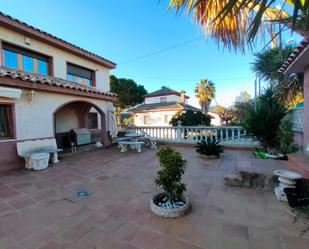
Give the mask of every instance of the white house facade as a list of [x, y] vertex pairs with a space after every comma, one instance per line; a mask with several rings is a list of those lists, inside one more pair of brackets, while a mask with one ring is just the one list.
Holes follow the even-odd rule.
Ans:
[[192, 110], [195, 111], [199, 111], [201, 110], [188, 104], [189, 97], [183, 92], [179, 92], [163, 86], [160, 90], [150, 93], [144, 96], [144, 103], [128, 111], [134, 114], [134, 126], [171, 126], [170, 122], [174, 114], [180, 111]]
[[88, 128], [91, 132], [92, 140], [101, 142], [105, 145], [110, 144], [110, 137], [115, 135], [117, 131], [115, 123], [114, 104], [117, 100], [117, 95], [110, 92], [109, 81], [109, 70], [115, 68], [116, 64], [108, 60], [19, 21], [0, 12], [0, 49], [1, 53], [0, 66], [0, 171], [16, 167], [20, 161], [17, 156], [16, 143], [20, 141], [48, 138], [56, 138], [59, 147], [65, 146], [65, 138], [69, 131], [76, 128]]

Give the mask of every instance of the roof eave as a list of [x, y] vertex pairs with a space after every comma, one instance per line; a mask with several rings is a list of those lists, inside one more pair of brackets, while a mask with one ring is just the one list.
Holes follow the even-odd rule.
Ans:
[[294, 69], [293, 68], [295, 65], [300, 59], [308, 50], [309, 46], [309, 42], [308, 38], [306, 38], [301, 41], [301, 42], [294, 50], [291, 54], [286, 60], [278, 71], [278, 72], [283, 74], [292, 73], [297, 73], [304, 70]]

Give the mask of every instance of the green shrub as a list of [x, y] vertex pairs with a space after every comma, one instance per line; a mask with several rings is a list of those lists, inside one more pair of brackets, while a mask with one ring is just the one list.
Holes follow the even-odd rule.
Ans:
[[219, 142], [214, 139], [212, 141], [208, 136], [207, 140], [201, 140], [201, 141], [197, 143], [196, 150], [196, 152], [202, 155], [210, 156], [212, 155], [216, 156], [220, 156], [220, 153], [223, 153], [223, 146], [220, 145]]
[[181, 122], [181, 125], [184, 126], [196, 126], [200, 125], [209, 126], [211, 121], [211, 119], [210, 115], [206, 115], [199, 111], [195, 112], [191, 110], [187, 110], [186, 112], [179, 112], [175, 113], [170, 122], [171, 125], [176, 126], [178, 125], [178, 122]]
[[294, 145], [293, 139], [292, 122], [288, 119], [283, 119], [279, 127], [279, 129], [277, 135], [280, 142], [280, 148], [283, 154], [286, 154], [296, 152], [298, 149], [298, 147], [295, 143]]
[[266, 149], [268, 153], [273, 154], [280, 148], [280, 141], [277, 135], [280, 125], [283, 119], [286, 115], [286, 110], [273, 96], [273, 89], [269, 88], [258, 98], [256, 103], [256, 107], [251, 107], [247, 112], [244, 118], [242, 125], [246, 132], [256, 137], [260, 141], [262, 146]]
[[157, 176], [155, 178], [154, 182], [156, 186], [162, 188], [165, 193], [166, 193], [168, 198], [171, 203], [180, 199], [186, 189], [185, 183], [182, 183], [182, 177], [184, 173], [186, 166], [187, 162], [182, 157], [181, 153], [178, 152], [167, 146], [162, 148], [158, 151], [157, 155], [161, 169], [157, 172]]

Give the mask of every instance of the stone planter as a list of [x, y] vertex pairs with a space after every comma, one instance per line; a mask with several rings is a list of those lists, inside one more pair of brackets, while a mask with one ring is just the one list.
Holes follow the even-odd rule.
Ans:
[[201, 154], [200, 156], [205, 159], [217, 159], [221, 157], [218, 155], [203, 155]]
[[265, 156], [270, 159], [279, 159], [283, 157], [284, 155], [283, 154], [279, 154], [273, 155], [266, 153]]
[[278, 176], [279, 186], [277, 186], [274, 190], [275, 193], [278, 200], [281, 201], [287, 202], [287, 198], [285, 193], [284, 190], [286, 188], [295, 188], [296, 180], [298, 180], [302, 178], [303, 177], [299, 174], [295, 172], [287, 170], [275, 170], [274, 173], [274, 175]]
[[182, 200], [185, 204], [182, 206], [177, 208], [173, 208], [169, 209], [163, 208], [157, 205], [158, 202], [163, 199], [166, 195], [165, 193], [158, 193], [160, 194], [156, 194], [150, 201], [150, 208], [152, 212], [159, 216], [169, 218], [175, 218], [183, 216], [187, 214], [191, 211], [192, 207], [191, 206], [190, 200], [187, 196], [183, 196], [182, 199]]

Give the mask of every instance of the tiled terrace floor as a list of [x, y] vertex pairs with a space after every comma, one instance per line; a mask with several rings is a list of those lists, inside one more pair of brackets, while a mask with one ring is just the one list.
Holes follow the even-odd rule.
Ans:
[[[109, 248], [113, 249], [158, 248], [196, 249], [200, 248], [235, 249], [249, 248], [254, 249], [307, 249], [309, 244], [309, 234], [299, 237], [302, 225], [293, 223], [291, 217], [286, 213], [287, 205], [278, 202], [272, 192], [261, 192], [254, 190], [223, 186], [223, 173], [234, 167], [239, 160], [248, 160], [249, 152], [226, 151], [221, 159], [208, 162], [198, 157], [192, 148], [177, 147], [189, 162], [184, 180], [187, 184], [188, 192], [192, 201], [193, 209], [188, 216], [176, 219], [163, 219], [152, 214], [149, 209], [149, 199], [155, 191], [152, 181], [158, 166], [154, 150], [147, 150], [142, 153], [120, 153], [114, 148], [78, 155], [64, 160], [56, 166], [40, 172], [22, 170], [0, 177], [0, 248], [31, 249], [52, 249], [65, 248], [84, 249], [91, 248], [102, 249]], [[85, 190], [91, 192], [90, 196], [82, 199], [75, 198], [75, 192]]]

